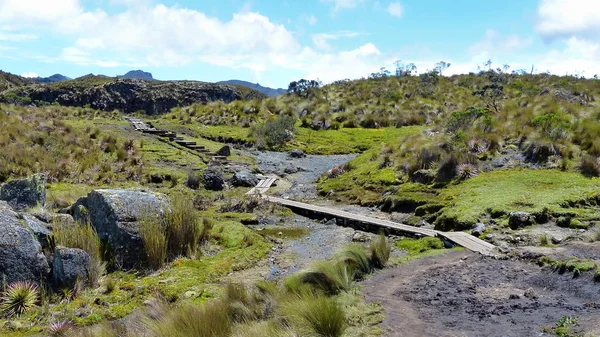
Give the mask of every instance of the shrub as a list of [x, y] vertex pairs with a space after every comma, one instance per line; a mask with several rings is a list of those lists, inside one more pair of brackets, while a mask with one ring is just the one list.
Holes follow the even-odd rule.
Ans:
[[380, 269], [385, 267], [389, 259], [391, 252], [391, 248], [388, 244], [384, 234], [382, 234], [375, 240], [373, 240], [370, 246], [370, 254], [371, 264], [374, 268], [378, 268]]
[[450, 155], [443, 159], [440, 163], [436, 173], [436, 179], [441, 182], [447, 182], [453, 180], [457, 175], [457, 169], [459, 164], [457, 158], [452, 155]]
[[18, 281], [9, 285], [0, 303], [0, 311], [7, 317], [19, 316], [28, 312], [35, 307], [39, 297], [39, 293], [37, 285], [35, 283], [27, 281]]
[[188, 173], [186, 184], [189, 188], [196, 190], [200, 188], [200, 186], [202, 179], [198, 172], [190, 171]]
[[283, 310], [283, 315], [302, 336], [337, 337], [342, 336], [347, 327], [345, 320], [345, 311], [337, 302], [334, 298], [329, 298], [321, 296], [306, 297], [296, 301], [292, 301], [286, 304]]
[[292, 116], [284, 115], [280, 115], [272, 119], [253, 127], [252, 132], [253, 135], [256, 140], [257, 146], [268, 147], [278, 147], [286, 143], [294, 138], [296, 118]]
[[600, 176], [600, 164], [599, 159], [593, 156], [589, 155], [583, 155], [581, 159], [581, 162], [579, 166], [579, 169], [582, 174], [587, 176], [596, 177]]
[[200, 237], [201, 231], [192, 201], [179, 196], [173, 200], [171, 209], [165, 214], [166, 234], [168, 250], [168, 255], [172, 256], [190, 256], [196, 252]]
[[140, 236], [144, 245], [148, 265], [154, 269], [158, 269], [164, 265], [167, 253], [167, 238], [164, 224], [162, 219], [158, 218], [154, 218], [148, 214], [143, 215], [139, 222], [139, 230]]
[[102, 244], [96, 232], [90, 223], [77, 223], [74, 225], [62, 223], [54, 223], [53, 236], [56, 244], [67, 247], [82, 249], [90, 256], [90, 266], [87, 283], [92, 286], [97, 285], [99, 280], [106, 270], [106, 265], [102, 258]]

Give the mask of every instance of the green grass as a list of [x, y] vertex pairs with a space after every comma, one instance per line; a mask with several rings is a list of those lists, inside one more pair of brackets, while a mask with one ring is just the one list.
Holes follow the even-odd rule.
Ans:
[[536, 213], [546, 208], [553, 213], [578, 213], [584, 215], [590, 215], [593, 211], [566, 207], [564, 203], [573, 200], [580, 200], [597, 196], [600, 185], [600, 180], [595, 178], [587, 178], [577, 173], [565, 172], [554, 170], [503, 170], [483, 173], [476, 177], [455, 185], [451, 185], [441, 191], [440, 196], [443, 201], [450, 204], [442, 210], [442, 220], [468, 225], [476, 223], [483, 213], [493, 210], [502, 210], [508, 212], [522, 211]]

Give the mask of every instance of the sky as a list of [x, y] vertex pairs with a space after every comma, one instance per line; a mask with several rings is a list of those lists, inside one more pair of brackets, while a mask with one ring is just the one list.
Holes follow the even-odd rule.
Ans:
[[212, 82], [231, 79], [245, 80], [265, 86], [287, 88], [288, 83], [301, 78], [318, 79], [326, 83], [341, 79], [365, 77], [383, 67], [393, 71], [395, 61], [415, 64], [419, 73], [433, 68], [435, 63], [443, 61], [452, 64], [443, 75], [473, 72], [490, 59], [495, 67], [509, 65], [511, 70], [524, 69], [557, 74], [577, 74], [589, 77], [600, 72], [600, 0], [272, 0], [0, 0], [0, 69], [27, 77], [48, 76], [57, 73], [73, 78], [91, 73], [115, 76], [136, 68], [148, 71], [161, 80], [187, 79]]

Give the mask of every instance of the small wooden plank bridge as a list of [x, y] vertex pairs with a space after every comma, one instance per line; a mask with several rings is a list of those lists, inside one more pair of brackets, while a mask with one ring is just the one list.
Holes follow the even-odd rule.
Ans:
[[265, 200], [277, 204], [305, 213], [319, 214], [338, 219], [344, 224], [355, 223], [363, 224], [380, 228], [384, 230], [398, 232], [407, 233], [412, 235], [434, 237], [440, 237], [445, 239], [472, 251], [488, 256], [494, 255], [494, 250], [495, 246], [489, 243], [464, 232], [446, 232], [416, 227], [403, 224], [387, 220], [361, 215], [339, 210], [276, 197], [264, 195], [264, 194], [274, 182], [276, 178], [269, 178], [260, 181], [258, 185], [246, 194], [253, 195], [259, 195]]

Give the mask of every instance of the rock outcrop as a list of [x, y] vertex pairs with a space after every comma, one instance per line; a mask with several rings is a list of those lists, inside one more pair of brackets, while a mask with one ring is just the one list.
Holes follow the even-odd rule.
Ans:
[[72, 213], [76, 220], [89, 221], [95, 229], [100, 239], [106, 241], [112, 252], [116, 264], [124, 269], [133, 269], [142, 266], [145, 261], [145, 254], [143, 244], [139, 232], [139, 221], [143, 216], [150, 215], [163, 214], [169, 207], [169, 198], [164, 194], [132, 189], [102, 189], [92, 191], [88, 196], [79, 200], [72, 209]]
[[535, 218], [530, 213], [526, 212], [511, 212], [509, 215], [509, 225], [511, 229], [517, 229], [533, 225], [535, 224]]
[[10, 206], [16, 210], [22, 210], [39, 205], [44, 205], [46, 200], [46, 183], [47, 179], [45, 174], [36, 174], [32, 176], [24, 179], [18, 179], [12, 180], [4, 184], [0, 188], [0, 200], [6, 201]]
[[0, 94], [0, 101], [11, 103], [34, 102], [39, 101], [49, 103], [56, 102], [63, 106], [89, 106], [95, 109], [107, 111], [119, 110], [126, 113], [131, 113], [144, 110], [146, 114], [153, 115], [170, 111], [174, 107], [191, 105], [195, 103], [206, 103], [219, 100], [229, 103], [235, 100], [261, 98], [265, 96], [258, 92], [246, 89], [242, 90], [237, 86], [193, 81], [151, 81], [88, 75], [74, 80], [48, 84], [35, 84], [6, 91]]
[[27, 280], [38, 283], [46, 278], [49, 271], [48, 263], [42, 251], [42, 247], [30, 229], [20, 221], [19, 216], [6, 202], [0, 200], [0, 286], [4, 280], [8, 283]]
[[53, 264], [52, 281], [57, 288], [65, 288], [72, 289], [77, 281], [87, 281], [89, 277], [90, 259], [89, 255], [84, 250], [73, 248], [68, 248], [59, 246], [55, 248]]

